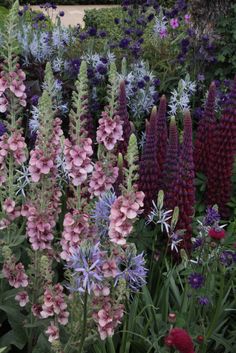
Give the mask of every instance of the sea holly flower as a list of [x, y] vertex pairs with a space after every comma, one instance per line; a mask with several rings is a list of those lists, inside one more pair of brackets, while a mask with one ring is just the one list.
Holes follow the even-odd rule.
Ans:
[[202, 287], [204, 284], [204, 280], [205, 282], [204, 276], [199, 273], [195, 272], [191, 274], [190, 274], [188, 278], [188, 282], [190, 286], [194, 289], [198, 289]]
[[236, 252], [234, 252], [230, 250], [224, 250], [226, 251], [222, 251], [219, 258], [220, 262], [227, 267], [231, 266], [235, 264], [236, 264]]

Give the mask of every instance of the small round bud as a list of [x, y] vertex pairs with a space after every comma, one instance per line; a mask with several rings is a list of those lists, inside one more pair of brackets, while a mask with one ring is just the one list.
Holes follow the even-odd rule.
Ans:
[[202, 335], [198, 335], [200, 336], [197, 336], [197, 340], [200, 344], [201, 343], [204, 341], [204, 337]]
[[168, 317], [168, 321], [171, 323], [175, 323], [176, 321], [176, 314], [174, 313], [169, 313]]

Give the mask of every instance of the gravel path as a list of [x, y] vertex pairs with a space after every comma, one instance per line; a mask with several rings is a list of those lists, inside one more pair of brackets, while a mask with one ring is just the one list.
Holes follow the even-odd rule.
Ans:
[[[84, 24], [83, 18], [85, 13], [85, 10], [94, 9], [117, 7], [114, 5], [115, 6], [111, 5], [110, 6], [104, 5], [81, 5], [67, 6], [59, 5], [56, 10], [53, 11], [54, 15], [59, 13], [60, 11], [64, 11], [65, 14], [61, 19], [63, 25], [68, 26], [70, 25], [73, 26], [80, 24], [83, 28]], [[47, 12], [42, 10], [39, 6], [31, 6], [32, 9], [43, 11], [44, 13], [48, 13]]]

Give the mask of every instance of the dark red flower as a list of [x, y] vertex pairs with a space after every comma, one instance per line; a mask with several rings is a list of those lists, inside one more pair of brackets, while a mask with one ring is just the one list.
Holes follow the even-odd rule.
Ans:
[[180, 353], [194, 353], [194, 347], [192, 339], [186, 330], [185, 330], [181, 328], [173, 328], [169, 333], [169, 334], [165, 339], [165, 344], [170, 347], [174, 347], [175, 349], [179, 350]]
[[224, 238], [226, 234], [224, 229], [219, 229], [211, 228], [208, 232], [208, 234], [211, 238], [219, 240]]
[[200, 344], [201, 343], [204, 341], [204, 337], [202, 335], [198, 335], [200, 336], [197, 336], [197, 340]]

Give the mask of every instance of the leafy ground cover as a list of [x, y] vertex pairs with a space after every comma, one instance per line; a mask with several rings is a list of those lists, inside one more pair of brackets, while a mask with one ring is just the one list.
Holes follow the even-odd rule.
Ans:
[[[47, 3], [43, 7], [49, 13], [33, 12], [27, 5], [20, 11], [18, 1], [12, 6], [0, 36], [0, 222], [1, 251], [0, 299], [1, 323], [0, 352], [57, 353], [173, 353], [233, 353], [236, 349], [235, 340], [236, 188], [236, 92], [235, 65], [233, 56], [235, 6], [226, 7], [221, 0], [199, 17], [199, 7], [181, 0], [167, 8], [152, 1], [136, 3], [124, 1], [121, 9], [86, 14], [86, 27], [62, 27], [63, 11], [53, 20], [55, 5]], [[229, 11], [227, 18], [222, 16], [222, 11]]]

